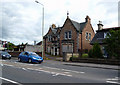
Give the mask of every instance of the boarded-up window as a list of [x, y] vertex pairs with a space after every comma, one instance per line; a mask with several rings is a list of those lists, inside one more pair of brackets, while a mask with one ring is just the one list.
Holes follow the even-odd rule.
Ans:
[[73, 48], [72, 44], [65, 44], [67, 45], [62, 45], [62, 52], [73, 52]]

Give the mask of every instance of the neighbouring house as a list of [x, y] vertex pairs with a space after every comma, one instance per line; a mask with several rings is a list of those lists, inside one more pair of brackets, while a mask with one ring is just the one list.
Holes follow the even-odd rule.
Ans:
[[42, 52], [42, 42], [37, 43], [37, 45], [34, 41], [34, 45], [31, 45], [27, 43], [25, 44], [22, 43], [21, 45], [14, 46], [14, 51], [24, 51], [37, 52]]
[[6, 50], [7, 48], [6, 49], [5, 44], [7, 44], [7, 41], [4, 41], [0, 40], [0, 50]]
[[0, 51], [3, 50], [4, 50], [1, 39], [0, 41]]
[[14, 51], [24, 51], [25, 47], [27, 44], [28, 43], [24, 44], [22, 42], [22, 44], [15, 46], [14, 47]]
[[52, 55], [61, 55], [59, 54], [60, 52], [60, 34], [62, 27], [56, 27], [54, 23], [49, 29], [48, 33], [44, 36], [44, 50], [46, 53], [50, 53]]
[[86, 21], [81, 23], [71, 20], [68, 15], [67, 18], [65, 21], [63, 26], [61, 27], [57, 27], [53, 24], [49, 29], [48, 33], [44, 36], [44, 46], [45, 52], [49, 53], [53, 55], [63, 55], [63, 53], [80, 53], [87, 52], [92, 48], [92, 44], [91, 46], [90, 43], [95, 34], [95, 33], [91, 24], [91, 20], [89, 16], [86, 16], [85, 20]]
[[104, 57], [108, 57], [108, 55], [105, 49], [105, 45], [106, 45], [104, 42], [105, 37], [106, 39], [107, 32], [108, 34], [111, 29], [114, 30], [119, 30], [120, 28], [120, 27], [115, 27], [107, 28], [103, 28], [103, 25], [101, 21], [99, 21], [98, 28], [98, 30], [97, 30], [95, 35], [91, 42], [91, 45], [94, 45], [94, 43], [99, 43], [101, 47], [101, 49], [103, 53]]

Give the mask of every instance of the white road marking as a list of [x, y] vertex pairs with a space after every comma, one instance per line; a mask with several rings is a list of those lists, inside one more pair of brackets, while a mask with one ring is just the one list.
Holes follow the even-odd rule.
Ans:
[[13, 65], [3, 64], [7, 66], [13, 67]]
[[33, 70], [39, 71], [51, 74], [54, 74], [51, 76], [63, 75], [63, 76], [67, 76], [71, 77], [73, 75], [64, 74], [64, 73], [52, 72], [44, 70], [38, 69], [28, 68], [26, 69]]
[[119, 81], [119, 78], [118, 77], [106, 79], [107, 81], [105, 82], [110, 83], [120, 84], [118, 81]]
[[21, 85], [23, 85], [19, 83], [12, 80], [6, 78], [0, 77], [0, 79], [10, 82], [16, 84]]
[[1, 66], [4, 66], [2, 63]]
[[86, 72], [82, 72], [70, 70], [57, 68], [50, 67], [44, 66], [46, 68], [58, 70], [63, 70], [64, 71], [77, 73], [82, 73], [82, 74]]
[[119, 82], [111, 81], [105, 81], [108, 83], [120, 84]]
[[28, 69], [22, 68], [23, 70], [27, 70]]

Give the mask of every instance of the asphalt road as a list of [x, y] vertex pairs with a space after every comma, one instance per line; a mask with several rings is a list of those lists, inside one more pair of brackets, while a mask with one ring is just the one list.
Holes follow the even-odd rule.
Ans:
[[118, 70], [108, 69], [96, 68], [86, 67], [82, 67], [67, 65], [66, 66], [64, 62], [49, 60], [45, 60], [43, 63], [39, 64], [32, 64], [19, 62], [15, 59], [7, 60], [1, 60], [0, 58], [0, 67], [2, 70], [2, 75], [0, 75], [0, 78], [3, 84], [20, 84], [18, 85], [25, 84], [32, 84], [49, 83], [87, 83], [85, 84], [93, 83], [97, 85], [99, 84], [103, 85], [104, 84], [112, 84], [110, 85], [120, 84], [118, 81]]

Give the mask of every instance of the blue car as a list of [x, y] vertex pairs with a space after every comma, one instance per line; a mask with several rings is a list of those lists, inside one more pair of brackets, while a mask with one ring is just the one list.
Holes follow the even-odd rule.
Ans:
[[4, 51], [0, 52], [0, 54], [1, 58], [2, 56], [2, 59], [11, 59], [11, 55], [7, 52]]
[[33, 52], [24, 52], [20, 53], [20, 55], [18, 57], [18, 61], [21, 62], [35, 63], [42, 63], [43, 62], [43, 58], [35, 53]]

